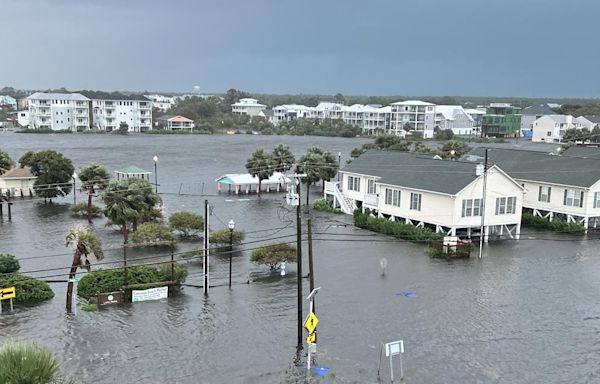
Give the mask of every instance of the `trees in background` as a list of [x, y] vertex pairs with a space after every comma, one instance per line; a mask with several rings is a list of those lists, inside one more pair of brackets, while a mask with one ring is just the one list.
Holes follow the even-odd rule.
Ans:
[[30, 167], [32, 174], [37, 177], [34, 183], [34, 188], [36, 195], [52, 201], [52, 198], [65, 196], [70, 193], [72, 186], [72, 176], [74, 172], [74, 168], [71, 160], [67, 158], [60, 153], [52, 150], [47, 150], [38, 152], [29, 151], [20, 158], [19, 162], [22, 167], [26, 166]]

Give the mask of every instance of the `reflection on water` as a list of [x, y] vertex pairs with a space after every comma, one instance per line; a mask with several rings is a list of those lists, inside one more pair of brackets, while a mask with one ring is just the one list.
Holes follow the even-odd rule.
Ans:
[[[600, 346], [595, 340], [600, 332], [600, 262], [596, 251], [597, 241], [545, 241], [556, 235], [527, 230], [520, 242], [491, 243], [485, 250], [483, 260], [429, 260], [420, 244], [385, 241], [386, 237], [358, 237], [366, 232], [342, 225], [351, 218], [313, 213], [315, 232], [330, 232], [314, 244], [316, 285], [323, 287], [316, 298], [319, 320], [318, 364], [332, 368], [327, 378], [313, 381], [328, 383], [375, 383], [380, 342], [405, 339], [405, 376], [414, 383], [557, 383], [594, 382], [598, 374], [596, 359]], [[65, 283], [52, 284], [56, 298], [37, 307], [18, 307], [14, 313], [0, 316], [0, 338], [36, 339], [64, 358], [64, 370], [83, 383], [235, 383], [304, 382], [304, 374], [293, 367], [296, 338], [296, 273], [292, 263], [285, 278], [249, 262], [248, 249], [233, 254], [233, 289], [228, 289], [229, 256], [212, 256], [212, 284], [218, 285], [206, 298], [198, 287], [186, 286], [181, 295], [165, 300], [132, 304], [68, 317], [64, 312]], [[361, 141], [329, 138], [245, 136], [188, 137], [31, 135], [0, 134], [0, 145], [16, 158], [29, 149], [54, 148], [67, 154], [78, 167], [93, 159], [115, 169], [132, 164], [151, 169], [153, 154], [160, 155], [159, 178], [167, 211], [190, 210], [203, 213], [203, 200], [208, 197], [214, 209], [211, 221], [213, 229], [225, 228], [230, 218], [249, 233], [246, 242], [290, 235], [282, 241], [295, 239], [294, 213], [282, 205], [282, 194], [266, 194], [260, 197], [217, 195], [214, 179], [224, 173], [243, 172], [246, 157], [258, 147], [273, 148], [278, 142], [288, 142], [297, 155], [316, 143], [333, 152], [347, 153]], [[23, 271], [69, 266], [72, 251], [64, 246], [64, 237], [73, 220], [67, 210], [72, 197], [45, 206], [42, 202], [15, 201], [13, 222], [0, 222], [0, 250], [20, 256]], [[121, 235], [98, 219], [93, 225], [106, 247], [106, 263], [122, 261]], [[169, 251], [153, 249], [127, 252], [132, 264], [154, 254], [168, 257]], [[190, 260], [188, 284], [201, 285], [202, 271], [200, 263]], [[200, 239], [178, 243], [177, 253], [202, 246]], [[177, 196], [179, 190], [194, 194], [203, 191], [211, 196]], [[384, 257], [388, 260], [385, 276], [381, 275], [380, 261]], [[401, 292], [415, 292], [407, 297]]]

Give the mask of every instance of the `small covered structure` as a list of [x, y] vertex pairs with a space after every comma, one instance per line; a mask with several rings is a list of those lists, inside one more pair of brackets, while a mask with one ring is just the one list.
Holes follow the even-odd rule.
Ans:
[[33, 189], [34, 183], [37, 177], [32, 174], [29, 168], [26, 167], [22, 168], [17, 167], [9, 170], [0, 176], [0, 195], [9, 192], [11, 196], [33, 196]]
[[171, 115], [166, 115], [157, 119], [157, 125], [163, 129], [172, 131], [173, 130], [188, 130], [192, 131], [194, 127], [194, 121], [184, 116], [178, 115], [175, 116]]
[[[257, 191], [259, 183], [258, 177], [255, 177], [249, 174], [226, 174], [216, 179], [218, 191], [221, 192], [223, 187], [227, 185], [228, 192], [232, 192], [232, 185], [236, 195], [238, 194], [243, 190], [247, 194], [253, 190]], [[291, 180], [282, 173], [280, 172], [276, 172], [267, 179], [262, 180], [261, 187], [266, 185], [266, 191], [270, 193], [273, 188], [276, 192], [280, 192], [283, 185], [289, 184]]]
[[130, 166], [124, 169], [115, 171], [118, 181], [130, 178], [136, 178], [145, 180], [150, 181], [150, 177], [152, 174], [152, 172], [146, 171], [138, 167], [134, 166]]

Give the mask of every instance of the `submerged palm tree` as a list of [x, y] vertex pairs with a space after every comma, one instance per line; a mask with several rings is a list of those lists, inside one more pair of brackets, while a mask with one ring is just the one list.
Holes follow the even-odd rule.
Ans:
[[[74, 226], [69, 232], [66, 237], [66, 246], [72, 246], [75, 250], [69, 276], [69, 280], [75, 278], [78, 268], [83, 268], [90, 272], [91, 266], [88, 256], [92, 254], [99, 260], [103, 258], [103, 254], [101, 242], [94, 233], [82, 227]], [[72, 308], [72, 304], [73, 282], [68, 282], [66, 308], [69, 313]]]
[[7, 341], [0, 348], [0, 383], [15, 384], [49, 384], [62, 382], [59, 374], [60, 362], [52, 353], [45, 348], [33, 343]]

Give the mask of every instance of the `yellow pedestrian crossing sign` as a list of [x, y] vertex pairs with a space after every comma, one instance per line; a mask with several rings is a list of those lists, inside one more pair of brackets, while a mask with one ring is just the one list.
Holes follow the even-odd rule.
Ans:
[[316, 315], [312, 312], [310, 312], [305, 321], [304, 324], [305, 329], [311, 334], [314, 333], [315, 330], [319, 321]]
[[14, 287], [11, 287], [7, 288], [0, 288], [0, 301], [2, 300], [6, 300], [16, 298], [16, 288]]
[[306, 338], [307, 345], [308, 344], [312, 344], [316, 343], [316, 333], [312, 332], [314, 333], [310, 333]]

